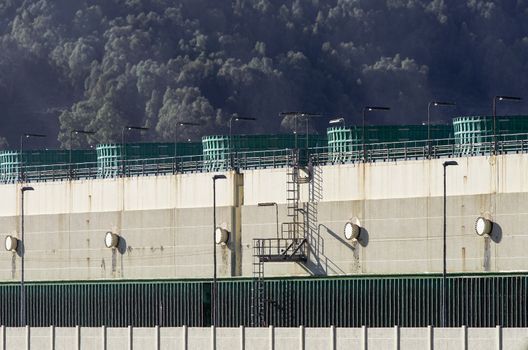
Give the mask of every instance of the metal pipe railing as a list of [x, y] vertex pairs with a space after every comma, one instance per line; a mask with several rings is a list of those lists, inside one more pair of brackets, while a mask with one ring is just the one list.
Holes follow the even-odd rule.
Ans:
[[[116, 159], [113, 163], [106, 164], [102, 162], [76, 163], [70, 164], [66, 163], [46, 165], [25, 165], [22, 173], [21, 168], [9, 169], [0, 166], [0, 183], [76, 180], [80, 179], [101, 178], [123, 176], [141, 176], [201, 172], [223, 171], [233, 169], [251, 169], [287, 167], [293, 165], [295, 150], [287, 149], [235, 152], [233, 162], [229, 163], [230, 156], [225, 159], [208, 159], [201, 155], [127, 160]], [[367, 144], [365, 152], [365, 162], [372, 162], [418, 159], [435, 158], [469, 156], [492, 154], [494, 144], [491, 136], [482, 136], [478, 142], [464, 143], [457, 143], [454, 138], [433, 140], [429, 143], [425, 140]], [[309, 159], [315, 165], [354, 163], [362, 162], [363, 150], [357, 145], [352, 144], [349, 151], [336, 150], [328, 147], [312, 147], [307, 150], [305, 160]], [[496, 154], [521, 153], [528, 152], [527, 142], [528, 134], [506, 134], [498, 136], [497, 141]]]

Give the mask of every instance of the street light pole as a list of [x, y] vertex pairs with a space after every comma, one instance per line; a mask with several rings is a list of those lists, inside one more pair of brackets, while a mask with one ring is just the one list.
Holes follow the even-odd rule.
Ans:
[[43, 138], [47, 136], [47, 135], [42, 134], [30, 133], [25, 133], [20, 136], [20, 162], [19, 160], [20, 167], [21, 177], [20, 181], [23, 181], [24, 175], [24, 170], [23, 143], [24, 139], [28, 139], [32, 137], [36, 137]]
[[366, 112], [377, 111], [387, 111], [391, 109], [389, 107], [373, 106], [366, 106], [363, 108], [362, 119], [362, 142], [363, 156], [363, 160], [365, 163], [367, 159], [366, 154], [366, 147], [365, 128]]
[[20, 251], [21, 257], [21, 280], [20, 289], [21, 287], [20, 296], [20, 326], [27, 326], [26, 315], [26, 297], [24, 279], [25, 268], [24, 265], [25, 254], [24, 225], [24, 193], [27, 191], [32, 191], [35, 189], [32, 187], [26, 186], [21, 188], [21, 247]]
[[122, 128], [121, 139], [121, 159], [122, 175], [124, 178], [125, 174], [125, 149], [126, 151], [125, 142], [125, 131], [136, 130], [145, 131], [150, 129], [146, 127], [134, 126], [126, 126]]
[[[177, 133], [174, 138], [174, 158], [175, 162], [174, 167], [175, 167], [175, 171], [176, 173], [178, 168], [177, 161], [177, 156], [178, 158], [177, 151], [177, 141], [178, 143], [177, 137]], [[181, 127], [190, 126], [198, 126], [202, 125], [201, 123], [189, 122], [183, 121], [179, 121], [181, 122], [178, 122], [177, 126]]]
[[278, 204], [275, 202], [264, 202], [262, 203], [258, 203], [258, 206], [262, 207], [275, 206], [276, 212], [276, 233], [278, 239], [279, 237], [279, 230], [278, 211]]
[[226, 175], [214, 175], [212, 179], [213, 179], [213, 238], [213, 279], [212, 302], [212, 325], [216, 327], [217, 291], [217, 267], [216, 246], [216, 241], [215, 237], [217, 224], [216, 226], [216, 180], [222, 179], [226, 179]]
[[96, 133], [94, 131], [82, 130], [71, 130], [70, 132], [69, 145], [69, 173], [70, 181], [73, 177], [72, 168], [72, 144], [73, 134], [77, 135], [79, 134], [92, 135]]
[[459, 164], [455, 161], [445, 161], [443, 164], [443, 262], [442, 285], [442, 315], [441, 326], [446, 328], [447, 315], [446, 290], [447, 264], [447, 260], [446, 243], [447, 239], [446, 232], [447, 203], [446, 198], [446, 168], [449, 166], [456, 166]]
[[233, 154], [232, 131], [232, 125], [233, 119], [235, 122], [242, 121], [255, 121], [258, 119], [251, 117], [241, 117], [234, 115], [232, 115], [229, 120], [228, 127], [229, 125], [229, 146], [230, 162], [230, 166], [232, 169], [234, 165], [233, 162]]
[[298, 148], [298, 144], [297, 119], [303, 117], [305, 118], [306, 126], [306, 133], [305, 137], [306, 145], [306, 149], [310, 148], [309, 147], [309, 118], [313, 118], [320, 117], [322, 116], [319, 114], [303, 112], [289, 111], [287, 112], [280, 112], [279, 115], [280, 116], [284, 118], [287, 117], [292, 117], [294, 120], [294, 134], [295, 138], [294, 139], [295, 147], [296, 151]]
[[492, 105], [493, 121], [493, 155], [496, 155], [497, 149], [497, 138], [496, 119], [496, 105], [497, 101], [517, 101], [517, 102], [522, 100], [522, 98], [513, 96], [496, 95], [498, 96], [494, 96]]
[[431, 140], [430, 129], [431, 129], [430, 112], [431, 106], [453, 106], [457, 105], [453, 102], [434, 101], [430, 101], [428, 104], [427, 117], [427, 142], [428, 158], [432, 157], [431, 156]]

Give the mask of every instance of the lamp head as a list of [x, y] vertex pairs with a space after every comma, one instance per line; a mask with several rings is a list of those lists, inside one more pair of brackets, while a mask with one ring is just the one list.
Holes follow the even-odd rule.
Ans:
[[46, 135], [42, 134], [30, 133], [26, 133], [23, 135], [27, 138], [34, 137], [46, 137]]
[[191, 122], [183, 121], [179, 121], [178, 124], [178, 126], [197, 126], [202, 125], [201, 123]]
[[377, 106], [367, 106], [364, 108], [368, 111], [387, 111], [391, 109], [389, 107]]
[[149, 130], [149, 128], [148, 127], [134, 126], [126, 126], [125, 128], [130, 131], [131, 130]]
[[329, 122], [329, 124], [333, 124], [344, 123], [344, 121], [345, 121], [343, 117], [338, 117], [340, 118], [331, 119]]
[[73, 130], [73, 131], [76, 135], [79, 134], [95, 134], [95, 132], [94, 131], [86, 130]]
[[444, 167], [451, 166], [457, 166], [458, 164], [458, 162], [454, 161], [445, 161], [443, 164]]
[[5, 249], [8, 251], [12, 251], [12, 252], [16, 251], [19, 244], [19, 240], [17, 238], [10, 235], [7, 235], [5, 239]]
[[110, 231], [107, 231], [105, 235], [104, 241], [107, 248], [114, 248], [118, 247], [120, 239], [119, 235], [116, 234]]
[[456, 103], [448, 101], [432, 101], [433, 106], [455, 106], [456, 104]]
[[509, 101], [521, 101], [522, 99], [521, 97], [511, 96], [499, 95], [494, 97], [496, 98], [494, 99], [498, 99], [500, 101], [508, 100]]

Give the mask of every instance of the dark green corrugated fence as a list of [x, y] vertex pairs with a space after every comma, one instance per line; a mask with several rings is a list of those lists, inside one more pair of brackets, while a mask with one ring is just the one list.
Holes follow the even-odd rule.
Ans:
[[[27, 318], [30, 326], [44, 326], [55, 325], [64, 327], [78, 325], [90, 327], [105, 325], [112, 327], [122, 327], [130, 325], [141, 327], [146, 327], [156, 325], [168, 326], [177, 325], [201, 326], [210, 319], [210, 284], [199, 282], [136, 282], [128, 283], [30, 284], [26, 284], [27, 297]], [[16, 285], [0, 285], [1, 300], [0, 307], [0, 324], [8, 326], [17, 326], [19, 321], [19, 295], [20, 287]]]
[[[405, 327], [423, 327], [429, 325], [440, 326], [442, 281], [440, 277], [394, 277], [285, 279], [265, 280], [265, 324], [279, 326], [327, 327], [333, 325], [340, 327], [357, 327], [363, 325], [374, 327], [387, 327], [398, 325]], [[27, 284], [27, 317], [31, 326], [98, 326], [105, 325], [115, 327], [127, 326], [146, 327], [157, 325], [168, 326], [209, 326], [211, 317], [211, 284], [207, 281], [184, 281], [148, 282], [61, 283]], [[448, 326], [491, 327], [497, 325], [508, 327], [528, 327], [528, 276], [497, 275], [493, 276], [477, 276], [449, 277], [447, 288]], [[251, 280], [219, 281], [218, 296], [218, 319], [220, 327], [251, 326]], [[0, 284], [0, 325], [18, 326], [19, 314], [19, 286], [15, 284]]]

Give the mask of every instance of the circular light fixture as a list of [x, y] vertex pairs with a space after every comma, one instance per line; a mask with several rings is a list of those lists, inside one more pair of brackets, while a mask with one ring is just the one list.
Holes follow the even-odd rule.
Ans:
[[476, 233], [480, 236], [488, 235], [492, 232], [493, 226], [493, 222], [490, 220], [483, 217], [478, 217], [475, 223], [475, 229]]
[[229, 238], [229, 231], [226, 230], [226, 229], [219, 227], [218, 226], [215, 230], [215, 243], [218, 244], [224, 244], [224, 245], [228, 242]]
[[5, 239], [5, 249], [8, 251], [16, 251], [18, 244], [18, 239], [12, 236], [8, 235]]
[[105, 246], [108, 248], [114, 248], [118, 246], [119, 242], [119, 236], [116, 234], [109, 231], [107, 231], [105, 237]]
[[361, 228], [360, 226], [356, 224], [351, 222], [347, 222], [344, 227], [344, 235], [347, 240], [351, 240], [356, 239], [356, 241], [359, 237], [361, 232]]

